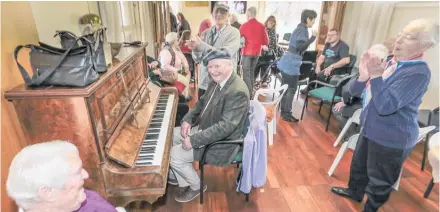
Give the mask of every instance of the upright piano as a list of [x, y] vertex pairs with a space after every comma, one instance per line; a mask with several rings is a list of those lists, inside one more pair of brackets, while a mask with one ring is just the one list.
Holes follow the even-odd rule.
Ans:
[[170, 149], [172, 142], [178, 99], [177, 89], [173, 88], [161, 88], [149, 81], [146, 61], [145, 44], [138, 47], [122, 47], [120, 52], [113, 60], [112, 64], [105, 73], [100, 76], [99, 80], [84, 88], [48, 87], [31, 88], [21, 85], [5, 92], [5, 98], [13, 104], [28, 144], [32, 144], [54, 140], [63, 140], [70, 141], [78, 147], [83, 166], [90, 176], [85, 183], [85, 187], [96, 191], [116, 206], [124, 206], [133, 201], [143, 200], [152, 203], [165, 193], [169, 164]]

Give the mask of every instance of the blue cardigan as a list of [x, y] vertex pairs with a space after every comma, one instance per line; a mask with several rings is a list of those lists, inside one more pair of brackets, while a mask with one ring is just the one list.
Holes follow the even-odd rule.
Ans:
[[[361, 126], [364, 128], [362, 132], [364, 136], [384, 146], [400, 149], [412, 148], [416, 144], [418, 136], [418, 108], [422, 101], [422, 97], [427, 90], [431, 75], [430, 71], [426, 63], [420, 60], [414, 61], [402, 61], [397, 63], [396, 69], [392, 75], [385, 81], [380, 77], [370, 80], [371, 92], [372, 98], [361, 114]], [[367, 82], [361, 82], [355, 79], [350, 82], [350, 88], [349, 90], [351, 95], [359, 95], [365, 88]]]
[[292, 33], [289, 42], [289, 48], [293, 48], [296, 49], [297, 53], [286, 51], [278, 63], [278, 67], [280, 71], [285, 73], [289, 75], [300, 75], [300, 67], [302, 63], [302, 55], [303, 53], [315, 39], [317, 37], [313, 36], [309, 37], [308, 28], [304, 23], [300, 23], [297, 27]]

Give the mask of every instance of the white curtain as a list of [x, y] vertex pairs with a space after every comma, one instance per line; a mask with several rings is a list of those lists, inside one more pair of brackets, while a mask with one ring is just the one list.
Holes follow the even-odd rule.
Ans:
[[144, 42], [148, 42], [148, 45], [146, 49], [147, 55], [154, 57], [155, 57], [155, 47], [154, 28], [153, 24], [154, 20], [151, 13], [150, 12], [150, 7], [152, 6], [151, 2], [148, 2], [143, 1], [139, 2], [139, 15], [140, 23], [138, 26], [140, 32], [140, 36], [139, 40], [143, 41]]
[[123, 28], [122, 18], [120, 5], [118, 1], [100, 1], [99, 0], [98, 5], [103, 26], [107, 28], [107, 38], [109, 42], [123, 42], [125, 41], [124, 37]]
[[374, 44], [383, 43], [387, 38], [388, 30], [390, 25], [395, 3], [391, 2], [347, 2], [347, 5], [345, 9], [345, 14], [342, 29], [341, 39], [349, 45], [350, 49], [350, 53], [357, 56], [356, 64], [359, 64], [360, 56]]

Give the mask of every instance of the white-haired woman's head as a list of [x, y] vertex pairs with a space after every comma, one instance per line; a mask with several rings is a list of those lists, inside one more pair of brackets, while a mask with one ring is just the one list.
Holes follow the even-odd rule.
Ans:
[[167, 34], [165, 38], [165, 44], [170, 45], [178, 46], [179, 40], [178, 33], [174, 32], [171, 32]]
[[428, 49], [438, 43], [439, 39], [439, 24], [433, 22], [426, 19], [416, 19], [407, 24], [398, 35], [396, 40], [394, 50], [393, 52], [397, 59], [410, 59], [417, 56], [422, 54]]
[[[57, 141], [45, 142], [36, 144], [25, 147], [15, 156], [10, 166], [6, 186], [7, 192], [10, 197], [15, 200], [18, 206], [26, 210], [32, 209], [35, 205], [44, 204], [46, 208], [51, 208], [55, 209], [64, 208], [70, 210], [75, 210], [79, 208], [81, 204], [85, 199], [85, 195], [83, 187], [84, 180], [88, 178], [88, 173], [82, 168], [82, 164], [77, 147], [71, 143], [66, 141], [56, 140]], [[47, 201], [51, 199], [54, 201]]]

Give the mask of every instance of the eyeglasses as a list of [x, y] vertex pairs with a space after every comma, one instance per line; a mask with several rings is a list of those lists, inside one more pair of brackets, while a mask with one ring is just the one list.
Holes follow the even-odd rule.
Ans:
[[402, 32], [400, 32], [397, 37], [399, 38], [401, 37], [407, 40], [416, 40], [417, 38], [417, 36], [415, 35]]

